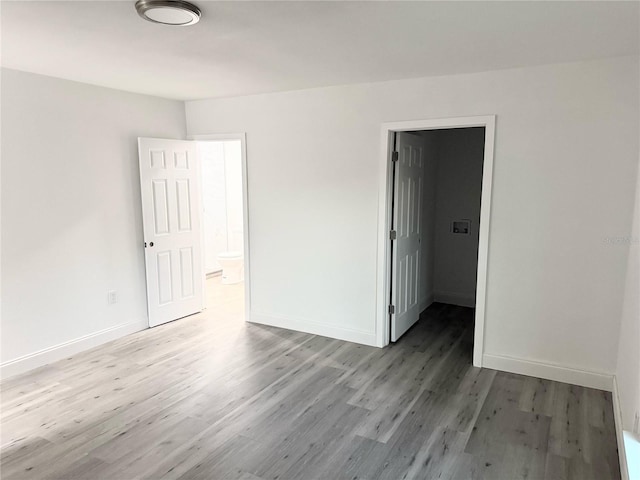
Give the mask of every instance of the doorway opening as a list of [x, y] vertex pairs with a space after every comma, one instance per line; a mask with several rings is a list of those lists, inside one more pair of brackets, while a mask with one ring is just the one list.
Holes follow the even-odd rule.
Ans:
[[244, 209], [242, 145], [241, 139], [221, 139], [219, 140], [197, 140], [196, 145], [200, 170], [201, 192], [203, 269], [205, 275], [204, 284], [204, 306], [210, 315], [219, 316], [227, 321], [235, 321], [243, 319], [245, 273], [244, 268]]
[[138, 139], [147, 296], [149, 326], [153, 327], [202, 312], [206, 307], [210, 308], [208, 315], [220, 313], [232, 323], [250, 318], [250, 287], [248, 200], [246, 145], [245, 134], [203, 135], [191, 140], [180, 140], [142, 137]]
[[485, 316], [486, 288], [495, 116], [485, 116], [397, 123], [382, 125], [384, 156], [381, 162], [381, 181], [379, 237], [377, 337], [380, 347], [396, 341], [419, 320], [427, 323], [432, 316], [453, 315], [463, 319], [473, 336], [473, 364], [481, 367]]

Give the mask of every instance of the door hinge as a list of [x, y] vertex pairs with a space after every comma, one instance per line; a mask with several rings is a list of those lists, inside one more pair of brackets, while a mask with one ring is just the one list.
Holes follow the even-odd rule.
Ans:
[[390, 315], [395, 314], [395, 306], [393, 305], [389, 305], [388, 310]]
[[396, 240], [397, 238], [397, 232], [394, 230], [392, 230], [389, 232], [389, 236], [390, 240]]
[[392, 151], [392, 156], [391, 158], [392, 162], [397, 162], [399, 158], [399, 152], [395, 151], [393, 153]]

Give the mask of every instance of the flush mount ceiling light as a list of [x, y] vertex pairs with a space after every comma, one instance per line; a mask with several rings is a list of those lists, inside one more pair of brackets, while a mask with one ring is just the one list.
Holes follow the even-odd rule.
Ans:
[[180, 26], [186, 26], [195, 24], [199, 21], [201, 14], [200, 8], [186, 1], [180, 0], [137, 0], [135, 7], [140, 17], [151, 22], [167, 25]]

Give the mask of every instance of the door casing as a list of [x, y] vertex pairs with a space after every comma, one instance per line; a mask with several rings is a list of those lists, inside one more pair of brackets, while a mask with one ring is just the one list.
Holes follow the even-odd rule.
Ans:
[[430, 119], [383, 123], [381, 127], [381, 151], [379, 163], [379, 178], [378, 235], [376, 278], [376, 343], [380, 348], [389, 344], [390, 318], [389, 311], [391, 264], [391, 242], [389, 235], [392, 220], [393, 164], [391, 160], [394, 147], [394, 134], [398, 132], [473, 127], [485, 127], [484, 155], [479, 233], [478, 264], [476, 286], [476, 299], [473, 365], [481, 368], [484, 349], [484, 335], [486, 316], [488, 258], [491, 212], [493, 167], [496, 115], [477, 116]]

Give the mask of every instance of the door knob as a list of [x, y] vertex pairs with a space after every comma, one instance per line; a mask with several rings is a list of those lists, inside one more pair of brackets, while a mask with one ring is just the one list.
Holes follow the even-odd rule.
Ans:
[[150, 242], [149, 245], [151, 247], [155, 246], [154, 245], [154, 242]]

